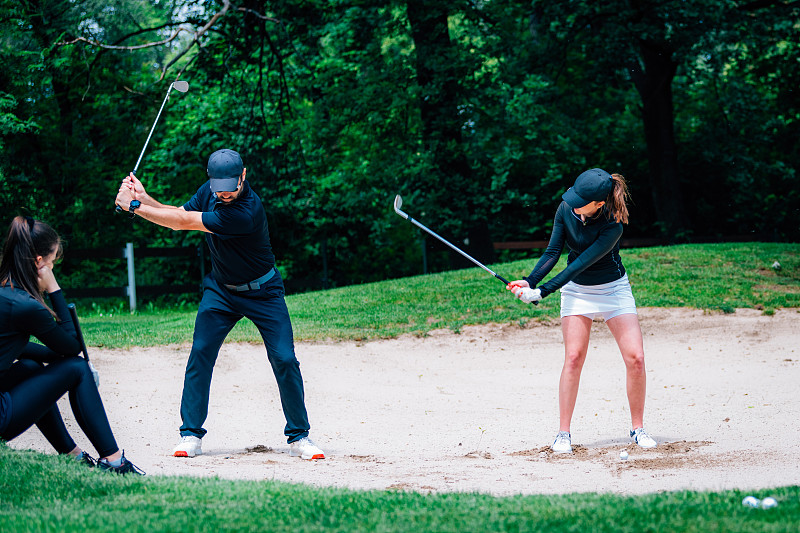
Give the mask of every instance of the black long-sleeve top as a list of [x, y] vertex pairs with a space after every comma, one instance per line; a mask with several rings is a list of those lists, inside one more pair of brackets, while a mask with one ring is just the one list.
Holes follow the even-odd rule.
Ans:
[[[51, 361], [66, 356], [78, 355], [82, 350], [63, 295], [61, 290], [48, 294], [53, 309], [58, 317], [58, 321], [54, 320], [49, 311], [24, 290], [6, 286], [0, 288], [0, 373], [5, 372], [16, 359], [25, 358], [41, 361]], [[31, 336], [35, 337], [44, 344], [30, 342]]]
[[542, 256], [529, 276], [523, 278], [534, 288], [550, 272], [558, 261], [565, 245], [569, 248], [568, 267], [540, 287], [542, 298], [554, 292], [570, 281], [583, 285], [596, 285], [613, 282], [623, 277], [626, 272], [619, 255], [619, 244], [623, 231], [622, 223], [615, 222], [605, 208], [595, 217], [583, 221], [566, 202], [562, 202], [556, 212], [551, 238]]

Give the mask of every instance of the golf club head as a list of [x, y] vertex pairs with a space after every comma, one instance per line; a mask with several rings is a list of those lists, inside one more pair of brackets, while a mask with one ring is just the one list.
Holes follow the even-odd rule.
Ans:
[[184, 93], [188, 91], [189, 86], [188, 82], [184, 81], [176, 81], [171, 84], [174, 89]]
[[406, 219], [409, 219], [408, 215], [401, 211], [400, 208], [402, 205], [402, 199], [400, 195], [396, 195], [394, 202], [394, 209], [397, 214]]

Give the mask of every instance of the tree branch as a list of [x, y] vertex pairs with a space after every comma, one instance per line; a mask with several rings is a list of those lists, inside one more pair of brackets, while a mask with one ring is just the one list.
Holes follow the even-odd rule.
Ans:
[[[209, 21], [199, 30], [194, 31], [190, 28], [185, 27], [183, 23], [174, 31], [170, 37], [159, 41], [145, 43], [140, 45], [130, 45], [126, 46], [105, 44], [100, 42], [82, 37], [78, 37], [69, 41], [63, 41], [56, 43], [56, 46], [65, 46], [74, 44], [78, 42], [84, 42], [92, 46], [103, 49], [114, 50], [138, 50], [160, 46], [170, 43], [177, 38], [180, 33], [185, 32], [192, 33], [194, 37], [191, 44], [185, 50], [180, 53], [178, 57], [183, 56], [199, 39], [204, 34], [223, 16], [228, 12], [231, 7], [230, 0], [223, 0], [223, 6], [221, 10], [213, 15]], [[171, 24], [165, 24], [155, 28], [141, 29], [126, 36], [118, 42], [121, 42], [133, 36], [152, 31], [156, 31], [173, 25]], [[244, 11], [243, 7], [237, 10]], [[174, 63], [175, 59], [170, 64]]]
[[173, 65], [191, 49], [194, 45], [200, 46], [199, 41], [200, 37], [204, 34], [222, 17], [227, 13], [231, 6], [230, 0], [223, 0], [224, 4], [222, 9], [213, 15], [206, 25], [196, 32], [192, 41], [189, 45], [163, 67], [159, 81], [163, 79], [169, 67]]
[[[180, 27], [168, 38], [160, 41], [147, 43], [140, 45], [126, 46], [110, 45], [91, 40], [84, 37], [77, 37], [70, 41], [61, 41], [55, 44], [58, 46], [66, 46], [74, 44], [78, 42], [84, 42], [93, 46], [104, 49], [117, 50], [137, 50], [159, 46], [166, 44], [174, 40], [180, 33], [185, 32], [193, 33], [189, 29]], [[143, 31], [138, 33], [143, 33]]]
[[248, 8], [239, 7], [234, 9], [238, 11], [251, 14], [263, 20], [276, 23], [280, 23], [280, 20], [275, 18], [266, 16], [259, 13], [253, 10]]
[[[58, 41], [55, 46], [67, 46], [82, 42], [102, 50], [126, 50], [130, 51], [151, 48], [165, 45], [174, 41], [181, 33], [186, 32], [193, 35], [192, 41], [167, 63], [162, 67], [159, 81], [163, 80], [168, 70], [195, 46], [202, 48], [200, 41], [201, 37], [232, 9], [239, 12], [250, 14], [262, 20], [282, 25], [279, 19], [267, 16], [248, 8], [231, 6], [231, 0], [223, 0], [223, 7], [212, 16], [203, 26], [198, 29], [187, 27], [186, 22], [180, 23], [175, 31], [167, 38], [159, 41], [149, 42], [138, 45], [107, 44], [84, 37], [77, 37], [68, 41]], [[171, 23], [167, 23], [153, 28], [142, 28], [121, 38], [118, 42], [123, 42], [137, 35], [167, 28], [176, 25]], [[92, 66], [97, 59], [89, 67], [90, 72]], [[194, 62], [195, 57], [188, 62]], [[180, 70], [185, 71], [186, 66]]]

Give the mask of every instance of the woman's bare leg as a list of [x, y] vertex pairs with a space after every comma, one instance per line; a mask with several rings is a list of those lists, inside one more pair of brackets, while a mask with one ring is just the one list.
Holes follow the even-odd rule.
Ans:
[[562, 331], [565, 347], [565, 359], [561, 374], [559, 385], [559, 403], [560, 431], [570, 432], [570, 425], [576, 402], [582, 368], [585, 361], [588, 349], [592, 320], [584, 316], [575, 315], [562, 317]]
[[643, 428], [643, 417], [646, 389], [646, 379], [643, 344], [643, 339], [637, 315], [632, 313], [617, 316], [607, 321], [607, 325], [618, 345], [626, 367], [626, 388], [630, 409], [632, 429]]

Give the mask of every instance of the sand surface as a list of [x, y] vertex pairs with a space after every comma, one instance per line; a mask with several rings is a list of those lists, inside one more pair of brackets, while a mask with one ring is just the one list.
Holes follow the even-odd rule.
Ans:
[[[645, 451], [630, 443], [624, 364], [605, 323], [595, 321], [572, 426], [574, 455], [554, 455], [548, 450], [558, 428], [557, 386], [564, 355], [559, 325], [465, 327], [459, 334], [437, 330], [426, 336], [367, 342], [299, 343], [295, 346], [304, 379], [312, 437], [326, 453], [326, 460], [309, 462], [290, 457], [283, 433], [284, 419], [263, 344], [226, 344], [222, 348], [213, 379], [204, 455], [186, 460], [170, 456], [178, 438], [180, 396], [188, 345], [125, 350], [89, 349], [101, 377], [101, 391], [115, 436], [128, 457], [151, 476], [182, 475], [295, 482], [324, 487], [432, 492], [473, 491], [498, 495], [597, 492], [633, 494], [680, 490], [756, 489], [800, 483], [800, 311], [786, 308], [769, 317], [754, 309], [721, 314], [684, 309], [639, 309], [645, 345], [648, 386], [644, 425], [660, 445]], [[54, 453], [34, 427], [9, 445]], [[58, 403], [77, 444], [95, 453], [75, 423], [67, 400]], [[622, 448], [631, 454], [626, 462], [618, 458]]]

